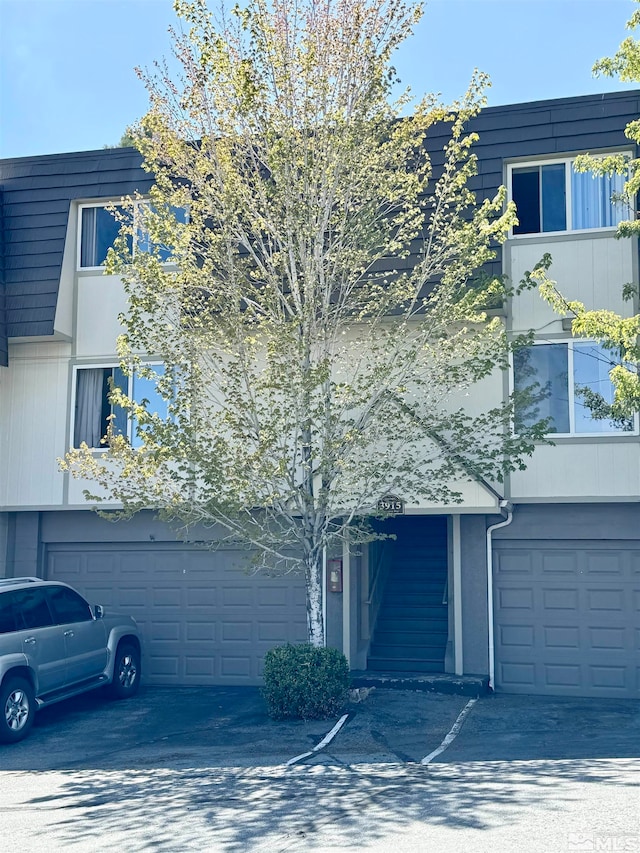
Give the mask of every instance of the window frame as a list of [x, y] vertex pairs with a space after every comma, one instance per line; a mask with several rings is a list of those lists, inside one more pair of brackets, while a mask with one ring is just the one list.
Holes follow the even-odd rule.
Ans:
[[[75, 432], [78, 389], [78, 372], [85, 370], [113, 370], [121, 366], [120, 362], [116, 360], [108, 362], [76, 364], [72, 366], [72, 387], [69, 447], [77, 449], [75, 442]], [[133, 444], [135, 419], [127, 413], [127, 426], [126, 437], [133, 447], [141, 447]], [[133, 400], [135, 372], [126, 373], [127, 382], [126, 396]], [[166, 368], [162, 361], [152, 360], [144, 361], [144, 365], [154, 368], [159, 367]], [[88, 447], [92, 452], [103, 453], [107, 452], [109, 446], [105, 444], [98, 447]], [[165, 401], [168, 409], [169, 402]]]
[[76, 245], [76, 271], [81, 272], [104, 270], [104, 263], [97, 265], [81, 265], [82, 256], [83, 216], [83, 211], [87, 209], [103, 208], [107, 208], [112, 205], [122, 207], [122, 203], [121, 199], [110, 199], [97, 202], [81, 202], [78, 206]]
[[[572, 227], [573, 217], [573, 199], [571, 175], [573, 174], [573, 164], [576, 158], [586, 152], [579, 152], [557, 157], [527, 159], [519, 161], [511, 161], [506, 163], [507, 198], [509, 202], [513, 200], [513, 170], [564, 164], [565, 184], [565, 214], [568, 227], [563, 230], [549, 231], [540, 231], [517, 234], [513, 232], [513, 227], [509, 232], [509, 239], [518, 240], [525, 239], [544, 239], [551, 236], [571, 234], [600, 234], [606, 232], [613, 232], [617, 231], [617, 225], [576, 229]], [[600, 151], [593, 155], [598, 159], [603, 159], [609, 156], [621, 155], [633, 159], [633, 153], [629, 148]], [[630, 208], [630, 214], [634, 219], [635, 211]], [[542, 209], [541, 211], [541, 225], [542, 223]]]
[[[83, 214], [84, 209], [107, 208], [111, 206], [125, 207], [121, 198], [90, 202], [82, 202], [78, 204], [76, 246], [76, 272], [95, 272], [104, 270], [106, 264], [94, 265], [81, 265], [82, 258]], [[151, 200], [144, 198], [133, 202], [133, 221], [134, 237], [132, 241], [132, 252], [135, 256], [140, 241], [139, 230], [137, 210], [140, 206], [152, 204]], [[178, 208], [184, 211], [185, 223], [189, 223], [189, 212], [187, 208]], [[169, 267], [174, 263], [170, 260], [166, 260], [161, 263]], [[151, 244], [147, 235], [144, 239], [146, 243]]]
[[[567, 385], [569, 432], [548, 432], [544, 434], [554, 441], [558, 439], [591, 440], [595, 439], [608, 440], [627, 439], [631, 437], [637, 437], [640, 433], [640, 418], [638, 412], [633, 417], [633, 428], [629, 430], [618, 429], [614, 430], [591, 432], [576, 431], [575, 404], [576, 406], [575, 389], [574, 346], [582, 344], [600, 345], [602, 342], [589, 338], [582, 338], [571, 337], [567, 338], [547, 339], [536, 339], [526, 347], [545, 345], [562, 345], [567, 347]], [[516, 386], [515, 373], [514, 353], [512, 351], [510, 358], [509, 384], [511, 394], [515, 393]], [[514, 433], [516, 430], [517, 417], [514, 417]]]

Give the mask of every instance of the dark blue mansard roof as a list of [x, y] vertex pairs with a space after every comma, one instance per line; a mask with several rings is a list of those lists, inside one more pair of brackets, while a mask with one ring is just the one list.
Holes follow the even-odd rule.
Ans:
[[[145, 193], [153, 181], [142, 169], [138, 152], [129, 148], [23, 158], [0, 161], [0, 365], [7, 366], [7, 338], [52, 335], [70, 205], [73, 200], [112, 199], [138, 191]], [[479, 201], [494, 194], [504, 180], [504, 161], [508, 159], [611, 148], [630, 144], [624, 135], [625, 125], [640, 115], [640, 90], [493, 107], [483, 110], [471, 127], [481, 136], [474, 149], [479, 159], [478, 173], [471, 185]], [[436, 170], [446, 137], [436, 129], [427, 142]], [[493, 265], [493, 272], [501, 272], [499, 257]]]
[[153, 181], [142, 169], [140, 156], [135, 149], [126, 148], [12, 159], [0, 161], [0, 365], [7, 365], [7, 337], [52, 336], [70, 206], [75, 199], [118, 198], [136, 191], [147, 192]]

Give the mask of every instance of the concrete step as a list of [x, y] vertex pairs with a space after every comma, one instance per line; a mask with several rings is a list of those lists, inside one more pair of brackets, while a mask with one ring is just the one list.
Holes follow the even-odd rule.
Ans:
[[489, 693], [488, 676], [470, 675], [460, 676], [447, 673], [401, 672], [393, 671], [355, 671], [350, 674], [352, 687], [368, 687], [433, 692], [454, 695], [462, 695], [472, 697], [485, 695]]

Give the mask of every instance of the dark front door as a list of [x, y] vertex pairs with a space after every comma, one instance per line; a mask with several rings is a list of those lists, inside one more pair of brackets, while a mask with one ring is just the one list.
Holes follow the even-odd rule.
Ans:
[[404, 516], [384, 522], [381, 530], [396, 537], [388, 542], [390, 567], [368, 657], [368, 669], [380, 672], [444, 672], [444, 661], [448, 630], [447, 582], [448, 570], [448, 547], [447, 518], [442, 516]]

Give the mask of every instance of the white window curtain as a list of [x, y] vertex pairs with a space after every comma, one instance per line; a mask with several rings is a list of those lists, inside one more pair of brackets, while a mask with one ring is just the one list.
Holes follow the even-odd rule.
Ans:
[[96, 262], [96, 208], [82, 208], [81, 247], [81, 252], [80, 267], [92, 267]]
[[591, 228], [614, 227], [629, 216], [627, 208], [623, 203], [612, 201], [612, 195], [622, 193], [626, 176], [621, 175], [603, 176], [594, 176], [590, 173], [579, 173], [572, 170], [572, 211], [573, 229], [577, 230]]
[[90, 447], [99, 447], [104, 432], [102, 421], [103, 392], [104, 382], [104, 368], [78, 370], [77, 374], [76, 411], [74, 437], [74, 446], [78, 447], [83, 441]]

